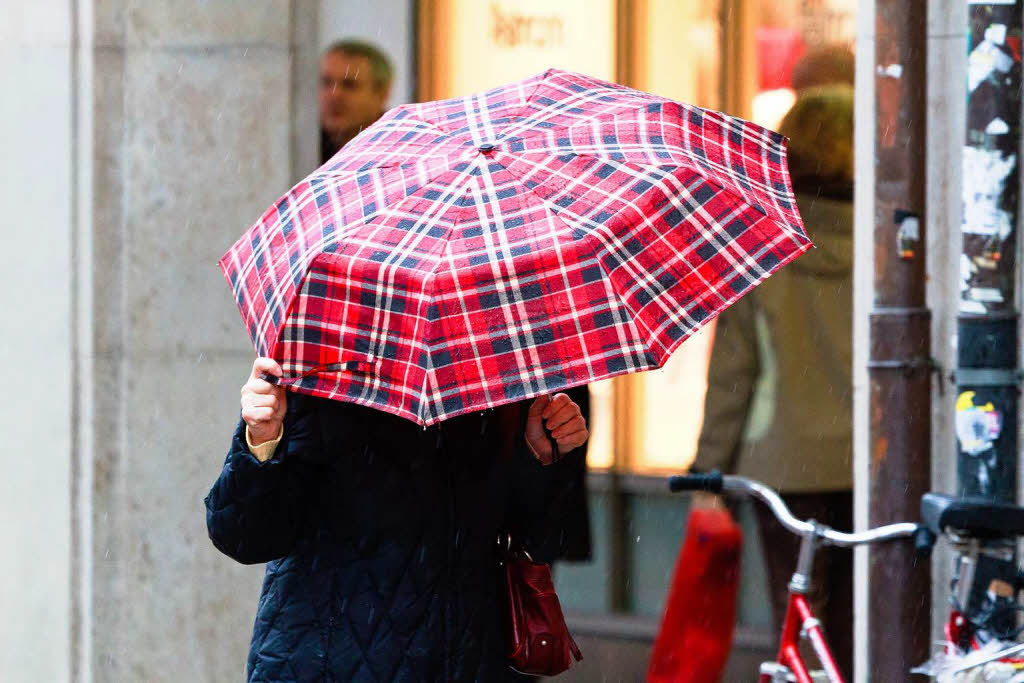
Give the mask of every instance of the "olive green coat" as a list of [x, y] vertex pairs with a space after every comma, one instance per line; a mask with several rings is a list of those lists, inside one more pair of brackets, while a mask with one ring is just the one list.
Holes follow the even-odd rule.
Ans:
[[758, 479], [786, 493], [851, 490], [852, 416], [851, 389], [852, 355], [852, 202], [798, 195], [797, 201], [809, 235], [817, 246], [787, 265], [719, 316], [711, 358], [704, 420], [695, 467], [733, 472]]

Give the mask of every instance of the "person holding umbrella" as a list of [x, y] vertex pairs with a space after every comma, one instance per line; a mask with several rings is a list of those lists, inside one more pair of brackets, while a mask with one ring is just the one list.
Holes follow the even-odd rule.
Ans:
[[[242, 417], [221, 475], [206, 500], [210, 536], [218, 549], [243, 564], [268, 562], [248, 663], [250, 681], [493, 681], [518, 679], [506, 666], [495, 545], [499, 531], [510, 530], [532, 548], [552, 545], [546, 534], [559, 526], [566, 476], [558, 471], [572, 466], [589, 434], [578, 407], [564, 393], [457, 418], [425, 430], [407, 420], [371, 408], [292, 393], [261, 378], [282, 376], [281, 366], [270, 358], [257, 358], [241, 395]], [[337, 605], [337, 614], [319, 622], [317, 616], [327, 601]]]
[[463, 98], [395, 107], [280, 199], [227, 251], [220, 263], [258, 356], [242, 394], [242, 415], [222, 470], [206, 499], [207, 528], [215, 546], [238, 562], [268, 563], [247, 662], [249, 681], [499, 681], [516, 679], [517, 652], [506, 647], [520, 633], [503, 622], [501, 581], [512, 569], [497, 564], [496, 539], [508, 532], [541, 562], [558, 552], [568, 491], [566, 469], [577, 466], [589, 429], [566, 390], [618, 375], [661, 367], [684, 339], [775, 271], [810, 248], [789, 184], [782, 137], [750, 123], [578, 74], [553, 69], [530, 79]]

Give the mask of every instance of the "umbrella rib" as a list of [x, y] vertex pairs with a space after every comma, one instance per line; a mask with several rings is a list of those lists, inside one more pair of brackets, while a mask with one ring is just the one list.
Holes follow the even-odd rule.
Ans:
[[[517, 314], [520, 320], [528, 320], [526, 307], [519, 297], [509, 296], [504, 287], [498, 287], [501, 278], [506, 278], [510, 284], [518, 283], [520, 276], [515, 270], [511, 259], [507, 259], [500, 263], [491, 258], [492, 272], [495, 276], [496, 290], [506, 312]], [[540, 364], [536, 348], [529, 344], [521, 345], [513, 340], [513, 351], [520, 362], [520, 369], [533, 368], [524, 372], [520, 371], [519, 376], [524, 384], [536, 382], [543, 392], [547, 392], [547, 381]], [[503, 223], [500, 201], [486, 204], [477, 198], [477, 210], [481, 221], [492, 221], [497, 225]], [[489, 251], [500, 251], [511, 253], [504, 231], [493, 231], [490, 235], [495, 246], [488, 245]], [[487, 164], [481, 164], [482, 173], [480, 177], [483, 188], [492, 197], [497, 194], [492, 174]], [[494, 162], [508, 173], [510, 177], [515, 178], [513, 174], [499, 162]], [[491, 216], [486, 215], [489, 207]], [[524, 365], [522, 361], [530, 361]]]
[[[303, 254], [319, 254], [326, 245], [341, 241], [347, 233], [346, 227], [352, 229], [368, 224], [386, 212], [396, 210], [402, 203], [424, 191], [429, 185], [431, 178], [414, 192], [404, 195], [394, 204], [383, 206], [369, 216], [364, 216], [361, 222], [354, 225], [339, 226], [330, 236], [324, 236], [321, 229], [319, 239], [304, 245]], [[306, 273], [295, 288], [287, 302], [279, 294], [280, 288], [276, 280], [273, 281], [275, 297], [280, 303], [278, 307], [282, 312], [280, 326], [283, 327], [291, 312], [292, 307], [306, 278]], [[290, 220], [298, 220], [302, 208], [315, 199], [312, 183], [307, 183], [307, 188], [293, 201], [289, 201], [289, 212], [286, 217]], [[272, 310], [269, 305], [258, 318], [258, 331], [263, 337], [272, 322]], [[288, 252], [282, 252], [273, 262], [268, 258], [269, 266], [266, 270], [272, 276], [278, 266], [289, 258]], [[300, 259], [289, 267], [289, 274], [298, 269], [306, 271], [313, 258]], [[256, 256], [254, 253], [240, 271], [240, 279], [247, 277], [248, 269], [256, 267]], [[440, 175], [453, 171], [452, 163], [437, 174]], [[277, 344], [276, 338], [272, 346], [268, 346], [268, 352], [273, 352]], [[280, 327], [277, 331], [279, 337]]]
[[[436, 274], [438, 269], [446, 265], [454, 272], [455, 266], [452, 256], [452, 246], [453, 242], [451, 238], [456, 226], [460, 223], [463, 218], [461, 214], [466, 213], [464, 206], [460, 206], [459, 216], [453, 220], [453, 227], [448, 234], [444, 249], [438, 259], [437, 264], [429, 279], [432, 285], [436, 282]], [[462, 315], [466, 323], [466, 327], [470, 335], [474, 334], [468, 312], [463, 306]], [[463, 299], [458, 277], [453, 277], [452, 282], [459, 299]], [[461, 187], [463, 196], [468, 195], [470, 191], [469, 182], [465, 182]], [[484, 390], [487, 406], [491, 405], [489, 391], [485, 385]], [[464, 174], [467, 181], [471, 178], [471, 170], [477, 166], [471, 165]], [[485, 375], [479, 357], [475, 358], [481, 376]], [[433, 301], [436, 295], [436, 286], [431, 292], [430, 301]], [[433, 370], [433, 362], [428, 353], [428, 366]], [[436, 323], [443, 326], [440, 317]], [[425, 399], [422, 404], [428, 404]], [[475, 339], [472, 344], [475, 348]]]
[[598, 160], [604, 163], [619, 164], [628, 168], [642, 172], [656, 170], [670, 172], [674, 168], [686, 168], [692, 170], [720, 190], [738, 200], [755, 211], [763, 215], [789, 235], [798, 239], [794, 240], [799, 244], [803, 244], [809, 241], [806, 235], [798, 231], [786, 222], [780, 222], [768, 214], [764, 207], [752, 202], [737, 191], [723, 183], [719, 180], [702, 173], [700, 168], [695, 168], [689, 165], [685, 166], [680, 165], [676, 166], [649, 164], [612, 158], [586, 152], [572, 152], [574, 156]]
[[[533, 188], [523, 181], [520, 176], [496, 159], [491, 159], [496, 163], [502, 166], [511, 176], [515, 178], [548, 209], [548, 212], [568, 229], [572, 230], [572, 226], [560, 215], [554, 204], [542, 196]], [[632, 328], [638, 339], [643, 337], [636, 326], [636, 321], [631, 318], [627, 318], [623, 321]], [[624, 310], [631, 310], [627, 303], [622, 300], [620, 293], [613, 288], [609, 287], [610, 291], [614, 293], [619, 302], [620, 307]], [[620, 348], [633, 350], [630, 343], [626, 340], [620, 337]], [[645, 356], [651, 352], [646, 344], [639, 344]], [[648, 337], [653, 338], [653, 330], [648, 329]], [[599, 264], [604, 268], [603, 262], [597, 258]], [[588, 235], [595, 235], [594, 231], [588, 231]], [[635, 273], [635, 277], [640, 277], [641, 273]]]
[[[663, 303], [660, 297], [648, 290], [652, 299], [671, 320], [677, 325], [681, 323], [688, 327], [699, 327], [699, 321], [692, 319], [689, 313], [684, 311], [678, 312]], [[651, 273], [634, 268], [629, 260], [622, 260], [622, 266], [628, 270], [632, 278], [646, 288], [653, 287], [654, 277]], [[524, 185], [546, 205], [552, 213], [558, 216], [562, 220], [558, 206], [548, 200], [524, 183]], [[651, 339], [655, 339], [663, 349], [665, 345], [657, 340], [655, 331], [645, 326]], [[621, 250], [624, 246], [615, 238], [617, 248]], [[617, 293], [623, 306], [630, 310], [630, 306], [621, 300], [621, 296]], [[717, 292], [710, 284], [704, 281], [710, 291]], [[588, 231], [588, 234], [594, 234], [598, 231]], [[694, 271], [698, 276], [700, 272]], [[681, 315], [684, 320], [679, 320]], [[637, 213], [643, 214], [637, 209]], [[513, 176], [518, 177], [514, 172]]]
[[[787, 232], [797, 232], [787, 223], [782, 223], [770, 216], [764, 208], [723, 183], [719, 180], [707, 175], [698, 163], [688, 164], [660, 164], [646, 163], [613, 158], [596, 153], [599, 148], [595, 145], [593, 151], [579, 151], [575, 148], [571, 149], [544, 148], [530, 149], [527, 153], [543, 152], [552, 153], [571, 154], [578, 157], [593, 159], [606, 163], [621, 164], [629, 168], [642, 171], [656, 170], [669, 171], [674, 168], [684, 167], [692, 170], [700, 175], [706, 180], [736, 199], [767, 217]], [[760, 187], [770, 193], [776, 193], [761, 183], [751, 183]], [[714, 168], [720, 168], [727, 173], [725, 168], [709, 163]]]
[[[651, 328], [644, 326], [648, 331], [648, 340], [655, 340], [664, 351], [663, 355], [654, 363], [649, 363], [646, 368], [661, 368], [674, 351], [680, 344], [717, 317], [718, 315], [751, 289], [753, 285], [742, 293], [734, 292], [723, 300], [724, 306], [713, 308], [708, 317], [701, 320], [692, 320], [688, 313], [682, 312], [687, 321], [688, 332], [667, 345], [660, 342]], [[810, 245], [810, 241], [805, 239], [796, 244], [797, 248], [782, 258], [773, 271], [777, 270], [803, 253]], [[543, 203], [556, 218], [564, 223], [555, 205], [524, 182], [522, 184]], [[619, 300], [621, 306], [626, 310], [632, 310], [622, 299], [618, 291], [613, 288], [609, 287], [609, 291], [613, 292]], [[673, 311], [662, 305], [662, 310], [669, 314], [670, 318], [676, 317]], [[634, 320], [628, 318], [626, 322], [636, 330]], [[652, 300], [661, 304], [660, 297], [652, 297]], [[649, 352], [646, 344], [642, 344], [643, 349]], [[514, 177], [519, 178], [518, 175], [509, 170]], [[598, 258], [599, 263], [604, 267], [603, 262]], [[639, 278], [640, 274], [636, 272], [635, 277]], [[596, 233], [588, 230], [588, 234]], [[771, 220], [765, 213], [765, 218]]]
[[[667, 176], [676, 179], [671, 173], [671, 169], [659, 166], [609, 159], [593, 155], [581, 154], [580, 156], [596, 159], [606, 163], [619, 164], [627, 168], [641, 172], [655, 170], [665, 171]], [[778, 222], [737, 193], [724, 186], [719, 182], [702, 174], [697, 173], [703, 180], [714, 185], [734, 198], [739, 199], [742, 205], [749, 207], [762, 215], [778, 227]], [[759, 279], [769, 276], [751, 255], [742, 250], [734, 250], [739, 252], [739, 259], [735, 265], [744, 264], [747, 269], [757, 274]], [[727, 245], [711, 233], [704, 236], [713, 242], [718, 252], [728, 255]], [[808, 243], [805, 237], [797, 245]], [[686, 207], [691, 214], [697, 211]], [[792, 233], [792, 230], [784, 230], [783, 233]], [[676, 196], [677, 192], [666, 192]], [[706, 285], [711, 289], [710, 284], [705, 281]]]
[[[431, 121], [421, 114], [421, 104], [408, 104], [395, 107], [390, 111], [395, 112], [405, 111], [407, 115], [400, 118], [393, 116], [379, 120], [373, 128], [367, 128], [349, 143], [341, 153], [342, 163], [365, 156], [372, 161], [373, 155], [381, 153], [380, 146], [373, 142], [361, 144], [360, 137], [370, 130], [374, 130], [374, 135], [379, 135], [386, 132], [396, 135], [402, 132], [402, 125], [409, 123], [418, 123], [430, 128], [438, 135], [456, 143], [452, 145], [451, 153], [436, 155], [449, 159], [465, 145], [458, 143], [453, 132], [440, 127], [437, 122]], [[419, 163], [404, 163], [399, 160], [383, 164], [351, 169], [324, 170], [318, 169], [310, 177], [314, 175], [328, 176], [338, 174], [358, 173], [377, 169], [397, 167], [418, 167]], [[421, 154], [417, 150], [437, 151], [438, 147], [451, 143], [434, 140], [429, 142], [415, 141], [407, 141], [403, 143], [402, 153], [406, 156]], [[391, 150], [385, 144], [384, 149]]]
[[[374, 285], [376, 296], [383, 301], [383, 320], [379, 320], [380, 306], [374, 310], [373, 328], [375, 331], [371, 336], [370, 342], [371, 350], [375, 350], [381, 343], [380, 339], [383, 334], [385, 344], [391, 316], [391, 307], [394, 296], [393, 292], [398, 263], [410, 253], [423, 239], [426, 233], [422, 230], [411, 229], [406, 233], [401, 242], [393, 247], [390, 255], [381, 263], [381, 272], [387, 274], [387, 279], [383, 283], [378, 280]], [[430, 210], [424, 213], [417, 221], [421, 224], [425, 224], [442, 216], [450, 209], [450, 205], [444, 198], [437, 198], [432, 205]], [[450, 168], [446, 171], [456, 173], [450, 184], [455, 185], [468, 175], [467, 170], [455, 171]], [[401, 203], [429, 186], [429, 181], [416, 193], [407, 195], [394, 205], [388, 207], [392, 211], [397, 211]], [[425, 278], [421, 287], [421, 295], [426, 291], [430, 278]], [[369, 223], [363, 223], [359, 225], [369, 225]], [[375, 376], [374, 383], [379, 380]]]
[[[592, 144], [593, 151], [581, 152], [575, 144], [568, 148], [560, 147], [541, 147], [525, 150], [526, 153], [543, 152], [555, 154], [571, 153], [576, 155], [599, 159], [603, 161], [621, 161], [598, 155], [603, 148], [596, 144]], [[762, 139], [752, 138], [745, 125], [740, 130], [741, 135], [763, 147], [765, 133], [772, 139], [770, 143], [778, 145], [780, 155], [784, 155], [784, 146], [773, 138], [783, 139], [781, 135], [763, 127], [757, 126], [762, 132]], [[600, 115], [610, 115], [613, 119], [621, 114], [632, 112], [641, 106], [645, 106], [642, 102], [626, 104], [611, 111], [600, 112]], [[703, 162], [694, 161], [695, 170], [708, 177], [699, 167], [705, 162], [710, 168], [731, 177], [731, 171], [726, 167], [709, 160]], [[729, 128], [731, 121], [742, 121], [711, 110], [700, 110], [703, 117], [716, 116], [727, 118], [716, 122], [723, 128]], [[560, 126], [557, 130], [567, 130], [593, 122], [596, 116], [583, 119], [578, 119], [571, 124]], [[747, 179], [750, 184], [773, 196], [777, 194], [777, 190], [753, 179]], [[521, 140], [528, 140], [546, 137], [557, 129], [547, 129], [538, 134], [517, 138]], [[642, 164], [638, 162], [625, 162], [640, 166], [658, 167], [658, 164]], [[682, 103], [673, 103], [678, 104], [688, 111], [699, 109]], [[636, 147], [644, 150], [652, 146], [638, 143]], [[795, 200], [792, 195], [787, 194], [785, 199], [791, 203]], [[723, 186], [723, 189], [736, 196], [738, 193]], [[783, 229], [791, 232], [792, 227], [782, 224]], [[743, 201], [754, 206], [748, 199], [739, 195]], [[656, 101], [671, 102], [662, 98], [651, 98]], [[667, 150], [673, 147], [666, 145], [662, 145]], [[756, 125], [743, 121], [744, 124]], [[720, 183], [709, 178], [713, 182]]]
[[[425, 383], [420, 398], [420, 420], [429, 425], [423, 412], [432, 406], [429, 397], [434, 390], [435, 377], [431, 348], [427, 344], [427, 367], [425, 371]], [[443, 251], [439, 256], [433, 271], [424, 279], [422, 293], [426, 294], [428, 286], [433, 287], [436, 280], [437, 269], [445, 262], [451, 248], [451, 235], [459, 218], [453, 218], [453, 227], [449, 230]], [[457, 172], [457, 176], [452, 179], [452, 187], [457, 184], [461, 191], [460, 196], [465, 194], [467, 180], [471, 177], [473, 165], [468, 163], [465, 169]], [[431, 288], [430, 301], [433, 301], [434, 292]], [[436, 324], [442, 324], [439, 319]]]

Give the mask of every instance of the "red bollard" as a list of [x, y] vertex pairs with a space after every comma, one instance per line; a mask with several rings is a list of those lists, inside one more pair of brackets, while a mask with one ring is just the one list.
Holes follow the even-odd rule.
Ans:
[[695, 508], [690, 511], [685, 540], [678, 559], [660, 627], [653, 647], [647, 679], [651, 683], [714, 683], [720, 680], [730, 652], [735, 622], [742, 540], [742, 532], [725, 508]]

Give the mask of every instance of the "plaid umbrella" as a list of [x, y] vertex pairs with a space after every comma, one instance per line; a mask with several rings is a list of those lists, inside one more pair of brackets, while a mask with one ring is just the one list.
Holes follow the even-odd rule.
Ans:
[[660, 367], [683, 340], [763, 279], [811, 246], [796, 208], [785, 163], [785, 138], [754, 124], [575, 73], [551, 70], [535, 77], [473, 96], [394, 108], [269, 208], [220, 261], [258, 354], [277, 358], [286, 374], [282, 382], [304, 393], [372, 406], [426, 425], [461, 414], [627, 373]]

